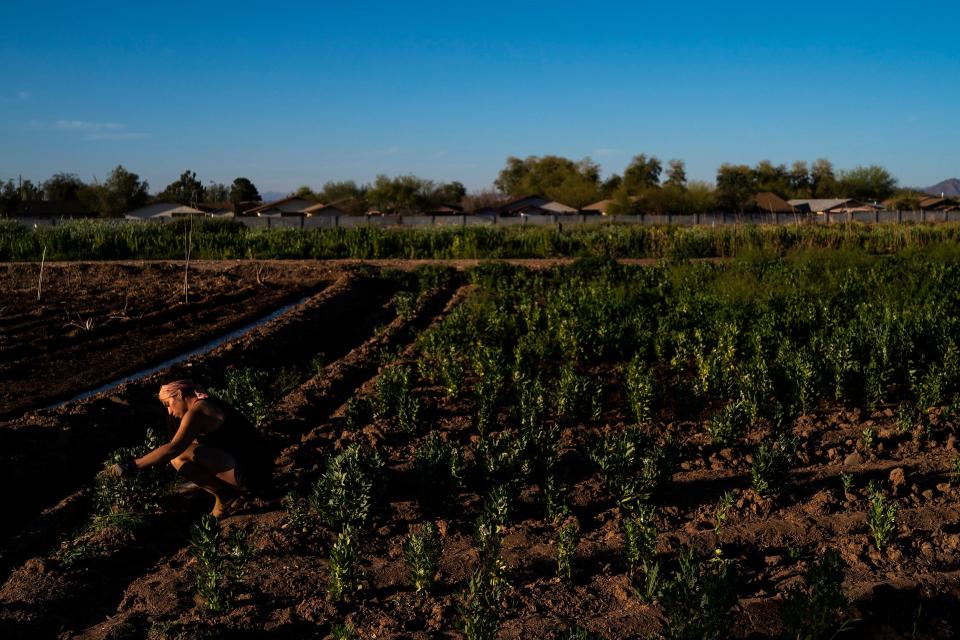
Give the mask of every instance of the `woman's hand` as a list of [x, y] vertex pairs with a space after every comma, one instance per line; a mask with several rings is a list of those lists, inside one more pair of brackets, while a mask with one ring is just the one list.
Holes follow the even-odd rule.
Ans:
[[116, 477], [121, 477], [128, 475], [137, 470], [137, 466], [135, 460], [131, 458], [131, 459], [114, 464], [107, 468], [106, 473], [111, 476]]

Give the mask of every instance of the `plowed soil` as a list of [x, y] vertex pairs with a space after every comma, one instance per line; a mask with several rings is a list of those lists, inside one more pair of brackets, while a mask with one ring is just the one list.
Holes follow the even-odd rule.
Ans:
[[[4, 396], [9, 420], [0, 426], [3, 484], [13, 499], [0, 530], [0, 638], [330, 637], [333, 625], [349, 620], [361, 638], [460, 638], [458, 597], [478, 560], [472, 527], [483, 501], [470, 487], [438, 514], [424, 513], [413, 473], [412, 454], [427, 434], [404, 435], [382, 420], [347, 430], [344, 405], [351, 397], [370, 394], [386, 353], [415, 364], [411, 345], [421, 331], [470, 295], [470, 288], [458, 280], [420, 296], [414, 314], [398, 317], [391, 301], [397, 286], [368, 272], [354, 274], [341, 265], [295, 263], [285, 276], [271, 263], [264, 286], [256, 283], [255, 264], [211, 264], [198, 270], [196, 320], [197, 342], [221, 331], [208, 307], [260, 305], [250, 319], [305, 294], [308, 299], [288, 314], [172, 370], [51, 411], [21, 411], [57, 396], [29, 390], [58, 381], [58, 376], [20, 364], [20, 393]], [[751, 446], [769, 434], [751, 432], [742, 446], [720, 450], [710, 445], [700, 423], [673, 421], [665, 428], [681, 442], [681, 467], [658, 500], [658, 550], [669, 560], [684, 545], [709, 554], [719, 547], [738, 567], [737, 605], [730, 613], [729, 638], [776, 638], [783, 631], [778, 611], [784, 593], [826, 547], [838, 548], [848, 568], [844, 588], [860, 621], [845, 638], [952, 638], [960, 635], [960, 496], [949, 474], [956, 451], [957, 426], [953, 416], [935, 411], [930, 431], [900, 432], [891, 406], [870, 413], [824, 405], [793, 425], [800, 444], [790, 494], [776, 500], [760, 498], [750, 488]], [[203, 493], [185, 491], [168, 495], [146, 524], [131, 531], [85, 531], [94, 476], [109, 450], [141, 440], [146, 426], [162, 424], [163, 416], [154, 396], [161, 381], [177, 377], [214, 378], [227, 367], [299, 364], [316, 356], [328, 364], [281, 400], [264, 425], [275, 459], [274, 490], [221, 522], [225, 530], [243, 530], [253, 550], [236, 608], [219, 616], [205, 615], [196, 602], [188, 531], [213, 501]], [[619, 512], [605, 493], [586, 452], [597, 434], [627, 425], [625, 401], [614, 392], [600, 420], [563, 428], [563, 460], [572, 480], [571, 506], [582, 532], [570, 583], [555, 577], [555, 525], [545, 518], [536, 486], [526, 487], [505, 534], [502, 550], [511, 586], [500, 613], [502, 639], [548, 638], [575, 623], [608, 638], [645, 638], [662, 627], [659, 606], [641, 603], [626, 577]], [[104, 343], [76, 333], [76, 344], [51, 333], [71, 297], [70, 278], [103, 283], [101, 295], [70, 311], [102, 319], [100, 340], [117, 339], [116, 356], [160, 349], [151, 329], [163, 325], [107, 320], [125, 300], [124, 289], [104, 284], [145, 277], [155, 285], [134, 285], [126, 314], [142, 318], [161, 312], [152, 295], [174, 306], [182, 292], [182, 264], [71, 265], [49, 280], [49, 307], [30, 325], [27, 299], [38, 272], [8, 274], [21, 301], [0, 304], [16, 311], [23, 323], [4, 321], [3, 368], [27, 356], [15, 348], [21, 335], [66, 372], [94, 367]], [[385, 457], [387, 477], [372, 524], [361, 535], [364, 588], [348, 601], [334, 602], [326, 594], [332, 531], [318, 523], [302, 532], [290, 528], [282, 497], [290, 490], [305, 492], [321, 471], [327, 456], [352, 442], [366, 442]], [[401, 547], [412, 526], [435, 521], [444, 544], [438, 587], [431, 595], [417, 596], [410, 584]], [[469, 400], [444, 398], [441, 390], [420, 381], [416, 388], [434, 430], [463, 447], [468, 465], [472, 462]], [[899, 511], [893, 542], [881, 553], [874, 549], [866, 522], [866, 484], [873, 478], [890, 487]], [[104, 382], [104, 374], [81, 376], [61, 386], [61, 397]], [[736, 500], [719, 532], [714, 527], [717, 502], [728, 491]], [[876, 429], [875, 445], [867, 450], [859, 443], [864, 427]], [[842, 472], [856, 478], [850, 493], [843, 491]], [[75, 347], [74, 356], [63, 356], [53, 343]], [[70, 548], [84, 553], [71, 563], [63, 559]], [[271, 301], [254, 303], [274, 283]], [[614, 379], [613, 367], [592, 372]], [[135, 368], [115, 365], [114, 374]], [[229, 298], [250, 288], [246, 298]]]

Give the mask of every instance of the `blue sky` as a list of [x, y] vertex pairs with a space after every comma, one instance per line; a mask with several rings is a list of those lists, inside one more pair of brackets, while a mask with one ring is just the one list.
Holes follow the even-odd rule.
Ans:
[[413, 174], [439, 181], [460, 180], [473, 190], [489, 186], [508, 157], [553, 154], [599, 162], [605, 175], [621, 172], [637, 152], [685, 160], [689, 178], [712, 181], [719, 163], [830, 159], [838, 169], [873, 163], [884, 165], [905, 185], [925, 186], [960, 174], [960, 87], [956, 41], [960, 4], [871, 2], [742, 3], [424, 2], [320, 2], [66, 3], [37, 1], [5, 3], [0, 53], [7, 79], [0, 90], [0, 178], [23, 176], [40, 182], [58, 170], [101, 179], [118, 163], [139, 174], [157, 191], [189, 167], [205, 182], [247, 176], [263, 191], [289, 191], [303, 184], [318, 187], [328, 180], [372, 180], [376, 174]]

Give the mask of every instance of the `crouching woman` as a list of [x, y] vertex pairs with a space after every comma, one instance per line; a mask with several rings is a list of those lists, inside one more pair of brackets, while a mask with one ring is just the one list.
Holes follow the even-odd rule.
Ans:
[[264, 488], [270, 477], [270, 466], [262, 436], [244, 416], [223, 401], [209, 395], [189, 380], [180, 380], [161, 386], [158, 398], [173, 419], [180, 421], [170, 441], [139, 458], [115, 464], [108, 472], [120, 477], [144, 468], [169, 462], [181, 476], [214, 496], [215, 500], [212, 515], [219, 518], [236, 509], [244, 496], [251, 489], [256, 491]]

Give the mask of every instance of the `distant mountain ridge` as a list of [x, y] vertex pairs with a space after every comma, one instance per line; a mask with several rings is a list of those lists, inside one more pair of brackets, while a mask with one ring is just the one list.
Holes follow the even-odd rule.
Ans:
[[935, 196], [952, 197], [960, 196], [960, 179], [956, 178], [950, 178], [929, 187], [924, 188], [922, 192]]
[[268, 191], [260, 194], [263, 202], [271, 202], [287, 197], [290, 193], [284, 193], [272, 191]]

